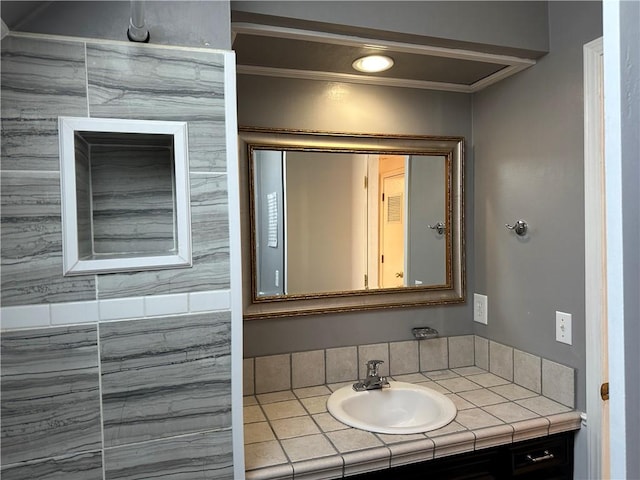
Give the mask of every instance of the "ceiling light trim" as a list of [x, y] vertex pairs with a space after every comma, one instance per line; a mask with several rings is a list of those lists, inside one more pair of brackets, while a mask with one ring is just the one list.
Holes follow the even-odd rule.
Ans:
[[281, 38], [296, 40], [301, 40], [347, 46], [361, 47], [365, 45], [374, 45], [387, 53], [391, 51], [421, 55], [445, 57], [450, 58], [505, 65], [523, 65], [527, 67], [537, 64], [535, 60], [505, 55], [493, 54], [468, 50], [405, 43], [321, 32], [266, 25], [239, 22], [231, 24], [232, 35], [240, 34]]
[[257, 66], [237, 65], [236, 70], [238, 74], [242, 74], [286, 78], [328, 81], [341, 81], [347, 83], [351, 83], [384, 86], [407, 88], [448, 91], [462, 93], [473, 93], [473, 86], [459, 84], [440, 82], [413, 80], [365, 75], [291, 69]]

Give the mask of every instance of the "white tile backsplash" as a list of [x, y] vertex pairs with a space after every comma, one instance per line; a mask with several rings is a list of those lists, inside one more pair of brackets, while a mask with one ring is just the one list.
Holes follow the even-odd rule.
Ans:
[[146, 296], [72, 302], [65, 302], [4, 307], [0, 308], [0, 329], [12, 329], [68, 325], [83, 323], [94, 323], [100, 321], [122, 320], [126, 319], [131, 320], [157, 316], [230, 310], [230, 294], [229, 290]]
[[96, 322], [99, 320], [99, 314], [98, 301], [88, 301], [84, 302], [77, 302], [67, 303], [51, 304], [51, 323], [55, 325]]
[[99, 308], [100, 320], [115, 320], [136, 317], [144, 317], [144, 297], [132, 297], [128, 298], [123, 298], [104, 300], [99, 300]]
[[46, 304], [44, 305], [33, 305], [21, 306], [3, 307], [0, 311], [0, 325], [2, 329], [14, 329], [46, 326], [50, 326], [50, 306]]
[[217, 291], [195, 292], [189, 293], [189, 306], [190, 312], [194, 313], [207, 311], [226, 310], [230, 309], [230, 293], [227, 289], [222, 291]]
[[150, 296], [144, 298], [146, 316], [156, 316], [188, 313], [189, 309], [189, 300], [187, 292], [180, 294], [174, 294]]

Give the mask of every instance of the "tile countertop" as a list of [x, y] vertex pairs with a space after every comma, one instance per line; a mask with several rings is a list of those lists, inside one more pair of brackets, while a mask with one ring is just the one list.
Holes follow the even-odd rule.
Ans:
[[247, 480], [308, 478], [319, 479], [331, 479], [413, 463], [578, 429], [581, 424], [580, 413], [477, 367], [465, 367], [449, 370], [394, 376], [393, 380], [421, 384], [445, 394], [457, 405], [458, 413], [453, 422], [440, 429], [419, 434], [395, 435], [373, 433], [353, 428], [338, 422], [327, 412], [326, 403], [332, 391], [354, 382], [310, 387], [244, 397], [245, 464]]

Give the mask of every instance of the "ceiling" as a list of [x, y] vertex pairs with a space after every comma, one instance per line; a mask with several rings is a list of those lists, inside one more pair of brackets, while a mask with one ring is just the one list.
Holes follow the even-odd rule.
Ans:
[[[404, 87], [443, 90], [472, 93], [535, 64], [534, 60], [475, 51], [373, 39], [323, 32], [317, 32], [277, 26], [242, 23], [232, 23], [233, 49], [236, 53], [238, 73], [245, 74], [340, 81]], [[353, 61], [362, 56], [374, 53], [387, 55], [394, 59], [394, 67], [387, 71], [375, 74], [358, 72], [351, 67]]]
[[[330, 33], [279, 26], [234, 21], [231, 26], [232, 34], [232, 47], [236, 53], [238, 73], [293, 78], [335, 81], [473, 93], [535, 64], [535, 60], [473, 50], [377, 39], [338, 33]], [[13, 1], [3, 0], [0, 4], [0, 16], [7, 26], [13, 30], [51, 2], [47, 1]], [[351, 67], [352, 62], [361, 56], [373, 53], [383, 53], [393, 58], [395, 63], [393, 69], [375, 74], [358, 72]]]

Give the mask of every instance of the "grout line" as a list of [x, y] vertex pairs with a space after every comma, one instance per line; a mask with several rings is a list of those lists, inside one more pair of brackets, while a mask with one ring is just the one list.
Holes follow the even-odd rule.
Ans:
[[231, 431], [231, 427], [225, 427], [217, 429], [210, 430], [206, 430], [181, 434], [176, 435], [172, 436], [129, 443], [107, 447], [103, 449], [107, 451], [121, 448], [148, 444], [153, 443], [157, 443], [170, 440], [177, 439], [199, 435], [204, 435]]

